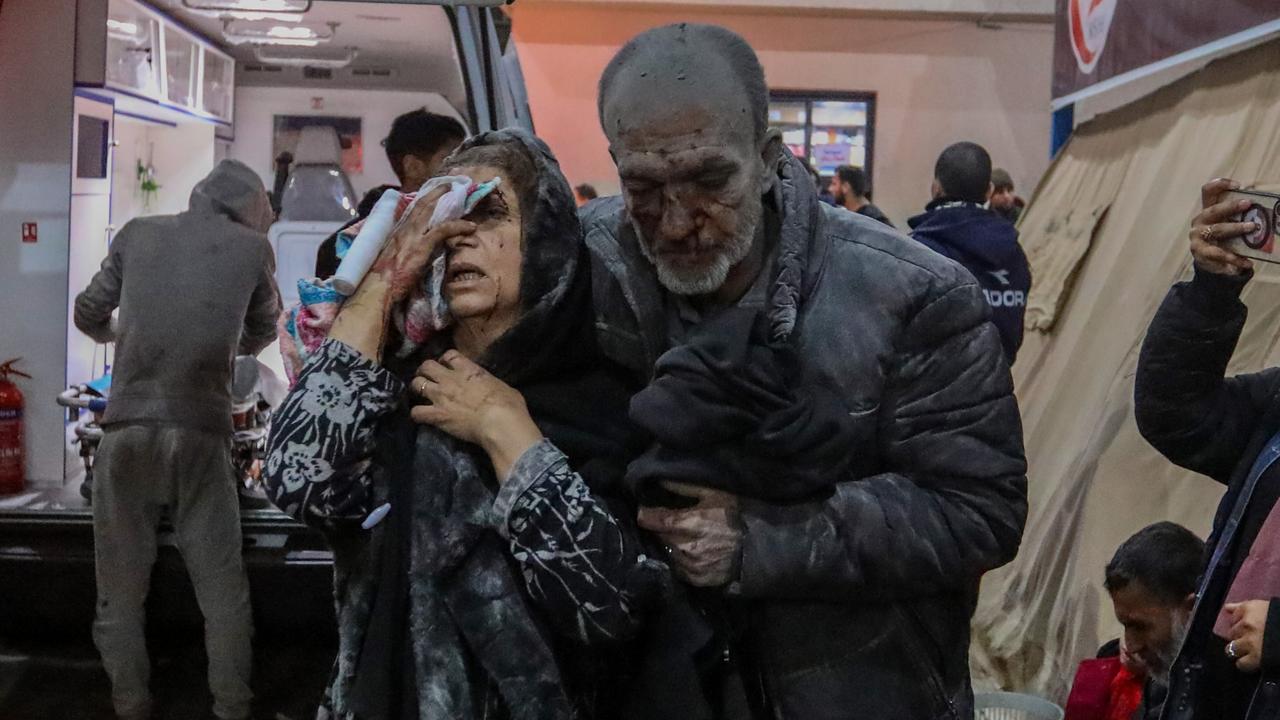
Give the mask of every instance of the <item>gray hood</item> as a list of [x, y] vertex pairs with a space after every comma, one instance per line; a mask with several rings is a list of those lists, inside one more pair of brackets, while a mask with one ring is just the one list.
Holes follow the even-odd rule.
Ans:
[[188, 209], [193, 212], [209, 212], [227, 216], [235, 222], [260, 233], [266, 233], [274, 218], [269, 199], [262, 181], [255, 172], [242, 162], [227, 159], [222, 161], [202, 180], [193, 188]]

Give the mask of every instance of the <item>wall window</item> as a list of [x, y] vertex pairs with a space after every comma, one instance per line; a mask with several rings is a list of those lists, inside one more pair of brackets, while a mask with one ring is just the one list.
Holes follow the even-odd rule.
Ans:
[[807, 158], [826, 182], [841, 164], [864, 168], [873, 178], [873, 154], [875, 93], [775, 91], [770, 94], [769, 123], [783, 132], [784, 142], [798, 158]]

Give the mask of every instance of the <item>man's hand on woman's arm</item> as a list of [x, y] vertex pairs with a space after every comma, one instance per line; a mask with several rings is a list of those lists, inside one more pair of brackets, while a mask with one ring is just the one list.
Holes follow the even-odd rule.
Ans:
[[697, 500], [696, 504], [686, 508], [641, 507], [638, 514], [638, 522], [641, 527], [656, 534], [669, 554], [668, 559], [680, 577], [689, 584], [700, 587], [720, 587], [737, 580], [740, 569], [744, 528], [740, 514], [738, 496], [711, 488], [668, 482], [663, 484], [670, 492]]

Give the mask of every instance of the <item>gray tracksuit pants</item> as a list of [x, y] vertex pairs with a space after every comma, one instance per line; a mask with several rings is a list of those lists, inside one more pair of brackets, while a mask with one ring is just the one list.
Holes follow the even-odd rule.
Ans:
[[150, 710], [150, 665], [144, 637], [145, 617], [144, 607], [157, 550], [157, 528], [163, 506], [168, 506], [178, 546], [186, 564], [205, 623], [209, 684], [214, 700], [214, 713], [221, 718], [247, 717], [252, 696], [250, 689], [252, 623], [248, 584], [243, 563], [238, 499], [234, 485], [229, 436], [168, 425], [131, 424], [108, 427], [96, 455], [93, 506], [97, 592], [97, 603], [93, 637], [111, 682], [114, 708], [121, 717], [143, 716]]

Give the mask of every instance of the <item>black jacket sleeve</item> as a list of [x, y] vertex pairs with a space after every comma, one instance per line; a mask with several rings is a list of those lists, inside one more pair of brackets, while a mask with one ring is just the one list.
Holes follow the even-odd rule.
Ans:
[[1019, 546], [1027, 512], [1025, 460], [1020, 419], [1009, 371], [979, 288], [971, 279], [935, 295], [910, 319], [899, 342], [882, 401], [881, 452], [887, 472], [839, 483], [833, 496], [821, 502], [779, 506], [743, 499], [743, 519], [746, 527], [740, 579], [729, 591], [748, 598], [849, 599], [893, 600], [968, 588], [985, 572], [1011, 561]]
[[1226, 484], [1280, 385], [1280, 367], [1256, 373], [1225, 377], [1226, 370], [1243, 328], [1248, 311], [1238, 297], [1249, 276], [1223, 276], [1197, 271], [1193, 280], [1173, 286], [1152, 321], [1141, 350], [1135, 385], [1135, 409], [1137, 424], [1142, 436], [1170, 461]]

